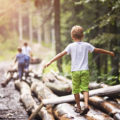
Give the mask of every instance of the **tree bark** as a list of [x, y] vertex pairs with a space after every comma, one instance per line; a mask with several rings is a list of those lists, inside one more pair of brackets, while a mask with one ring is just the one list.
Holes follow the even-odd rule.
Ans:
[[19, 41], [20, 43], [23, 39], [23, 31], [22, 18], [22, 10], [21, 5], [20, 3], [19, 9], [18, 18], [18, 22], [19, 34]]
[[35, 113], [35, 116], [37, 113], [39, 117], [40, 116], [42, 119], [43, 120], [54, 120], [54, 118], [52, 114], [47, 110], [48, 109], [42, 106], [44, 105], [40, 106], [42, 107], [40, 111], [34, 111], [39, 107], [34, 100], [31, 94], [31, 90], [28, 84], [27, 83], [22, 81], [23, 82], [17, 81], [16, 80], [15, 84], [18, 89], [20, 89], [21, 96], [21, 100], [25, 106], [25, 107], [27, 111], [33, 113], [31, 114]]
[[74, 107], [71, 105], [67, 103], [62, 103], [64, 104], [60, 104], [55, 107], [54, 112], [55, 115], [58, 120], [72, 120], [70, 119], [79, 120], [88, 120], [84, 117], [79, 115], [74, 111]]
[[55, 94], [60, 95], [65, 95], [70, 94], [72, 90], [71, 91], [71, 87], [70, 84], [66, 83], [63, 82], [56, 79], [52, 74], [48, 74], [48, 75], [42, 77], [44, 78], [42, 78], [46, 86], [52, 90]]
[[31, 86], [31, 90], [36, 94], [38, 99], [41, 101], [44, 99], [54, 98], [58, 96], [54, 94], [53, 93], [49, 88], [47, 88], [41, 81], [34, 79], [33, 78]]
[[[32, 91], [36, 94], [38, 99], [41, 101], [44, 99], [56, 98], [58, 96], [54, 94], [53, 93], [49, 88], [47, 88], [41, 81], [34, 79], [32, 81], [31, 87], [31, 91]], [[47, 105], [46, 108], [47, 112], [50, 114], [49, 117], [51, 114], [51, 120], [55, 120], [54, 119], [52, 111], [54, 111], [52, 109], [52, 105]]]
[[[55, 30], [55, 42], [56, 54], [60, 53], [61, 51], [61, 45], [60, 32], [60, 0], [54, 0], [54, 4], [55, 18], [55, 24], [54, 22]], [[62, 72], [62, 59], [61, 59], [57, 61], [57, 66], [60, 72]]]
[[[52, 70], [51, 72], [54, 77], [58, 80], [62, 81], [64, 85], [64, 83], [66, 83], [70, 85], [72, 91], [72, 80], [68, 79], [63, 76], [61, 76], [56, 73]], [[100, 83], [93, 82], [89, 83], [89, 87], [90, 91], [92, 89], [100, 88], [107, 87], [107, 85], [103, 83]]]
[[90, 103], [96, 107], [100, 109], [113, 117], [116, 117], [116, 120], [120, 120], [120, 116], [117, 116], [116, 113], [119, 113], [120, 115], [120, 106], [119, 105], [112, 102], [106, 101], [102, 98], [97, 96], [93, 96], [95, 97], [90, 97], [89, 100]]
[[6, 85], [10, 82], [13, 77], [13, 73], [9, 72], [8, 73], [7, 72], [5, 76], [6, 78], [7, 79], [0, 84], [4, 87], [6, 87]]
[[[119, 94], [120, 92], [120, 85], [114, 85], [116, 86], [111, 86], [104, 88], [103, 88], [92, 90], [89, 91], [89, 95], [90, 97], [93, 96], [97, 95], [98, 96], [108, 96], [114, 94]], [[49, 99], [45, 99], [41, 102], [44, 102], [42, 103], [46, 105], [47, 104], [57, 104], [67, 102], [73, 102], [74, 100], [74, 95], [69, 95], [61, 97], [54, 99], [55, 98]], [[81, 93], [80, 95], [80, 99], [82, 100], [83, 99], [83, 95]]]

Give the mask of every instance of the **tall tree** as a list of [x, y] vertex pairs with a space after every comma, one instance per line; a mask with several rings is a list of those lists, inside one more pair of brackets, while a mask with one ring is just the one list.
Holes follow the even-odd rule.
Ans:
[[19, 13], [18, 18], [18, 22], [19, 34], [19, 40], [22, 41], [23, 39], [23, 30], [22, 17], [22, 10], [21, 6], [22, 7], [20, 2], [19, 8], [19, 12], [18, 15]]
[[[57, 55], [60, 51], [61, 53], [61, 45], [60, 32], [60, 0], [54, 0], [54, 4], [55, 18], [55, 25], [54, 23], [55, 29], [55, 43], [56, 53]], [[57, 66], [60, 72], [62, 72], [62, 59], [61, 59], [57, 61]]]

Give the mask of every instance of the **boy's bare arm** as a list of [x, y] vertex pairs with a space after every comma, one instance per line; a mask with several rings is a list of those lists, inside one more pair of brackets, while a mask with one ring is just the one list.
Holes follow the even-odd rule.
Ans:
[[109, 54], [109, 55], [114, 56], [114, 52], [113, 52], [106, 50], [98, 48], [96, 48], [95, 47], [94, 52], [98, 53]]
[[47, 67], [53, 62], [59, 59], [68, 53], [66, 51], [62, 51], [62, 52], [58, 54], [49, 62], [44, 66]]

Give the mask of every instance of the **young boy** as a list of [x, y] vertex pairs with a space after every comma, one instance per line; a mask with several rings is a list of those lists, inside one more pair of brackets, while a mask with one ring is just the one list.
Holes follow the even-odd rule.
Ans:
[[20, 48], [18, 48], [18, 54], [16, 56], [15, 63], [18, 62], [18, 67], [19, 79], [22, 80], [22, 78], [25, 66], [25, 56], [22, 52], [22, 49]]
[[[88, 102], [89, 96], [88, 88], [89, 82], [89, 76], [88, 59], [88, 54], [89, 52], [93, 53], [92, 52], [108, 54], [112, 56], [114, 56], [114, 53], [103, 49], [97, 48], [96, 48], [92, 45], [86, 42], [82, 42], [82, 40], [84, 36], [83, 32], [83, 28], [80, 26], [73, 26], [71, 30], [71, 36], [74, 42], [68, 45], [65, 49], [65, 50], [58, 54], [49, 62], [44, 66], [47, 67], [53, 62], [59, 59], [64, 56], [64, 55], [69, 54], [71, 55], [71, 59], [72, 65], [71, 64], [72, 78], [72, 93], [74, 94], [75, 100], [77, 104], [77, 107], [75, 111], [81, 114], [81, 115], [86, 114], [89, 110]], [[82, 92], [84, 96], [84, 101], [85, 107], [83, 111], [81, 110], [80, 103], [80, 97], [79, 93]]]

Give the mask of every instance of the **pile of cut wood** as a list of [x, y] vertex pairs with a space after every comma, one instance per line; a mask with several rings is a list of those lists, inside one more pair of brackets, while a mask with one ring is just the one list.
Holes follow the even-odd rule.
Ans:
[[[52, 70], [49, 74], [43, 75], [42, 74], [43, 70], [44, 62], [41, 62], [41, 64], [37, 66], [39, 67], [34, 69], [37, 71], [33, 71], [33, 67], [31, 71], [29, 71], [29, 76], [23, 80], [22, 81], [18, 80], [17, 70], [16, 69], [8, 71], [7, 75], [7, 79], [4, 81], [3, 86], [7, 85], [11, 79], [15, 80], [15, 84], [16, 88], [20, 91], [21, 99], [21, 101], [24, 105], [26, 110], [30, 115], [30, 116], [29, 120], [32, 120], [35, 116], [39, 117], [43, 120], [120, 120], [120, 95], [119, 97], [120, 89], [120, 85], [112, 86], [108, 86], [104, 84], [92, 83], [91, 82], [89, 86], [90, 92], [89, 91], [90, 99], [89, 97], [90, 110], [86, 115], [82, 116], [75, 112], [74, 109], [75, 104], [74, 97], [71, 93], [72, 89], [72, 84], [71, 80], [57, 74], [53, 71]], [[83, 96], [84, 95], [80, 94], [81, 100], [80, 104], [83, 108], [84, 105], [83, 101]]]

